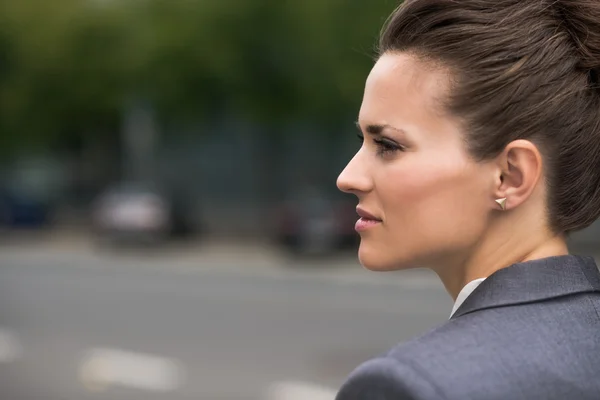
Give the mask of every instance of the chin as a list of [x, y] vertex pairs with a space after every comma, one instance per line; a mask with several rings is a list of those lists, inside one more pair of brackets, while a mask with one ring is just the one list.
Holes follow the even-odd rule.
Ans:
[[366, 269], [373, 271], [392, 271], [410, 269], [415, 267], [412, 265], [411, 260], [398, 254], [390, 254], [390, 252], [382, 248], [373, 248], [369, 246], [365, 246], [362, 241], [358, 251], [358, 258], [361, 265]]

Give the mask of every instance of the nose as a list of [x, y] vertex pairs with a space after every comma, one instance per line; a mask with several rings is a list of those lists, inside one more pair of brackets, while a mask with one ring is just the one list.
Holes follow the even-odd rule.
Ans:
[[357, 194], [369, 192], [372, 188], [372, 183], [365, 160], [361, 156], [361, 151], [359, 151], [350, 161], [338, 177], [337, 184], [338, 189], [346, 193]]

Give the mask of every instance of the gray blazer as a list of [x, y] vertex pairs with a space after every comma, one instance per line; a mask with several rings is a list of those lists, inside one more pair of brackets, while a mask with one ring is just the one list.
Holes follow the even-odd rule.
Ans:
[[338, 393], [337, 400], [561, 400], [600, 400], [600, 274], [593, 258], [568, 255], [520, 263], [498, 271], [481, 283], [459, 308], [449, 321], [418, 338], [400, 345], [383, 356], [364, 363], [351, 374]]

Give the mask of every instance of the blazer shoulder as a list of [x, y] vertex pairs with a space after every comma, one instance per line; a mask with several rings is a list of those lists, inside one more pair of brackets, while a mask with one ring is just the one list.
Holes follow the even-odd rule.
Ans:
[[335, 400], [408, 400], [445, 399], [424, 372], [417, 369], [408, 363], [395, 358], [387, 357], [381, 357], [366, 362], [354, 370], [340, 389]]

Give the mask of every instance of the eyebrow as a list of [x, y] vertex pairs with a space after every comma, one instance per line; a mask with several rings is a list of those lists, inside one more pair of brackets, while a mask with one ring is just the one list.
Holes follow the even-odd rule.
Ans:
[[[365, 131], [370, 134], [375, 136], [380, 135], [383, 131], [388, 129], [391, 130], [398, 132], [404, 132], [402, 129], [396, 128], [388, 124], [370, 124], [365, 127]], [[362, 128], [358, 121], [355, 122], [355, 123], [360, 132], [361, 130], [362, 132]]]

